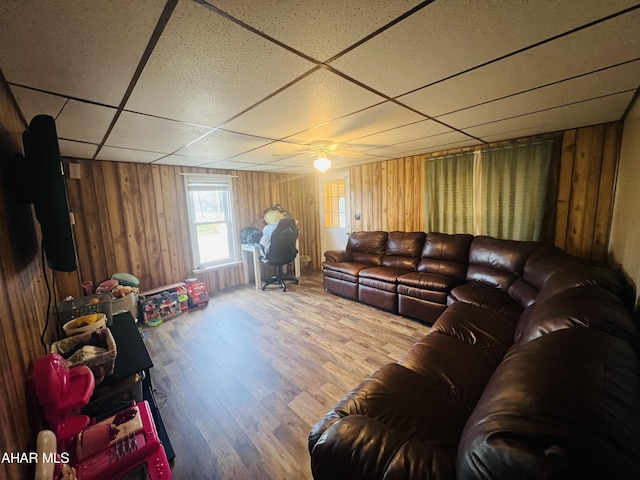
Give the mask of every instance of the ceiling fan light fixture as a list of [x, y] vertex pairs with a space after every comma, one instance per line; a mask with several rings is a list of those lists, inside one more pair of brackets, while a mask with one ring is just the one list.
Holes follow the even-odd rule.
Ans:
[[316, 160], [314, 162], [314, 166], [318, 171], [322, 172], [326, 172], [331, 166], [331, 162], [325, 155], [321, 154], [320, 154]]

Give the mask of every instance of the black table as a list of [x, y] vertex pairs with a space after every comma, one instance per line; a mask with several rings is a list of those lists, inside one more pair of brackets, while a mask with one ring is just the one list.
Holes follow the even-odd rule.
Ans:
[[113, 384], [129, 376], [142, 371], [148, 376], [149, 370], [153, 367], [153, 363], [148, 353], [134, 319], [130, 312], [123, 312], [112, 317], [112, 325], [109, 327], [116, 343], [117, 352], [113, 374], [106, 378], [103, 383], [109, 384]]
[[162, 419], [154, 394], [151, 379], [150, 370], [153, 366], [153, 362], [150, 357], [134, 319], [130, 312], [123, 312], [112, 317], [112, 325], [109, 327], [116, 343], [117, 352], [113, 374], [105, 378], [99, 388], [103, 386], [107, 388], [116, 384], [121, 381], [143, 371], [144, 376], [142, 383], [143, 399], [149, 403], [160, 439], [165, 449], [167, 457], [170, 462], [175, 458], [175, 454]]

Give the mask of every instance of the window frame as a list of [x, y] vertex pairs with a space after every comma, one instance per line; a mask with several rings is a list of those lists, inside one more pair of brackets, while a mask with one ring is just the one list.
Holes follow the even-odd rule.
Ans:
[[[224, 266], [238, 262], [239, 254], [238, 246], [236, 241], [235, 214], [234, 207], [235, 205], [234, 194], [233, 176], [220, 174], [208, 174], [190, 173], [184, 175], [185, 200], [187, 208], [187, 218], [191, 248], [191, 256], [194, 270], [209, 269]], [[196, 210], [193, 204], [190, 192], [194, 190], [193, 184], [209, 184], [211, 187], [221, 185], [226, 193], [225, 220], [221, 222], [196, 222]], [[229, 250], [229, 256], [223, 259], [206, 262], [201, 261], [201, 254], [198, 239], [198, 226], [207, 223], [225, 223], [227, 226], [227, 239]]]

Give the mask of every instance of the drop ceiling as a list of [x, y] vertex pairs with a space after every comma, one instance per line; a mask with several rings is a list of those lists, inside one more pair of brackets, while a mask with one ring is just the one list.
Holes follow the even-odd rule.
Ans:
[[333, 158], [334, 168], [487, 143], [619, 120], [631, 105], [640, 87], [640, 2], [618, 0], [549, 0], [542, 2], [503, 0], [460, 1], [362, 0], [254, 0], [151, 0], [92, 2], [81, 0], [24, 0], [2, 3], [0, 19], [0, 68], [27, 122], [38, 113], [55, 116], [62, 156], [100, 160], [304, 174], [313, 172], [310, 142], [324, 138], [349, 145], [353, 156]]

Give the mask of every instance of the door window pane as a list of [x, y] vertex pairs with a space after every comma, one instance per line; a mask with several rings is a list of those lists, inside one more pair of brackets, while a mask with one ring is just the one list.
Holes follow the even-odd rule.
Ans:
[[346, 228], [346, 200], [345, 196], [346, 188], [344, 180], [337, 180], [339, 181], [326, 182], [324, 186], [325, 223], [325, 227], [329, 227]]

